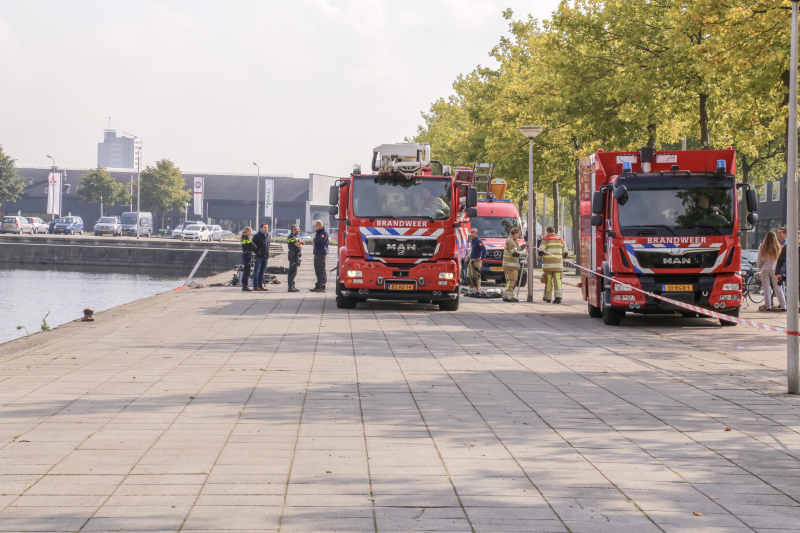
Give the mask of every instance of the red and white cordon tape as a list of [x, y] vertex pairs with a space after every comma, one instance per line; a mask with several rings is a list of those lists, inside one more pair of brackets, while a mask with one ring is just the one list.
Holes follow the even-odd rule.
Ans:
[[[574, 266], [592, 275], [604, 278], [610, 281], [631, 286], [631, 290], [669, 303], [707, 316], [773, 332], [783, 333], [797, 336], [799, 332], [791, 332], [783, 328], [762, 323], [751, 320], [747, 320], [688, 304], [674, 300], [652, 293], [643, 290], [599, 273], [594, 272], [566, 259], [563, 263]], [[558, 257], [540, 248], [536, 247], [537, 250], [551, 256]]]

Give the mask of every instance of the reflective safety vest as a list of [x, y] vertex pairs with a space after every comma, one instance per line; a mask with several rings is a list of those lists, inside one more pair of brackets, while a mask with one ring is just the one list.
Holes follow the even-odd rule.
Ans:
[[[502, 267], [505, 268], [509, 268], [518, 269], [520, 266], [520, 258], [528, 256], [526, 252], [520, 252], [518, 243], [513, 239], [510, 236], [505, 243]], [[515, 253], [519, 254], [515, 258]]]
[[554, 234], [550, 234], [541, 241], [540, 249], [544, 250], [542, 257], [543, 270], [548, 271], [555, 271], [562, 272], [564, 267], [563, 258], [568, 252], [566, 244], [564, 240]]

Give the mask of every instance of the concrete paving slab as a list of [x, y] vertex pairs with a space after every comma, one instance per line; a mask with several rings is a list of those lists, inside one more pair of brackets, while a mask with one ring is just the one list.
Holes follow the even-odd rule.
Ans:
[[[371, 302], [347, 311], [335, 308], [334, 293], [287, 293], [283, 284], [259, 295], [222, 287], [168, 292], [99, 316], [94, 324], [70, 324], [25, 343], [23, 351], [0, 350], [0, 531], [336, 531], [718, 532], [794, 530], [800, 511], [800, 399], [784, 393], [784, 338], [773, 333], [738, 327], [723, 329], [713, 320], [630, 316], [617, 328], [588, 317], [572, 277], [567, 276], [563, 306], [462, 299], [460, 311], [446, 314], [429, 305]], [[743, 315], [779, 325], [780, 317], [744, 311]], [[298, 285], [312, 284], [309, 269], [302, 269]]]

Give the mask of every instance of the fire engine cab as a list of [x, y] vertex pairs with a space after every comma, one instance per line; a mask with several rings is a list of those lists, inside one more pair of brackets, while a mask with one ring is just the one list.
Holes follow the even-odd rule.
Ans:
[[373, 150], [371, 174], [362, 174], [360, 166], [356, 165], [351, 175], [338, 181], [330, 190], [330, 215], [338, 222], [339, 242], [336, 276], [336, 300], [338, 308], [354, 308], [358, 302], [370, 299], [412, 301], [438, 304], [441, 310], [454, 311], [459, 307], [459, 283], [461, 276], [461, 259], [468, 254], [469, 217], [476, 215], [477, 192], [469, 183], [456, 180], [448, 166], [442, 165], [442, 175], [433, 175], [430, 165], [430, 145], [416, 143], [383, 144]]
[[[597, 153], [582, 161], [580, 172], [580, 198], [581, 220], [580, 234], [582, 277], [581, 286], [590, 317], [601, 317], [606, 325], [618, 325], [627, 313], [658, 313], [697, 316], [692, 311], [640, 292], [644, 291], [679, 302], [738, 316], [742, 295], [742, 280], [739, 275], [741, 250], [739, 235], [750, 228], [740, 228], [738, 196], [740, 190], [744, 190], [748, 225], [757, 223], [758, 200], [756, 192], [746, 184], [735, 183], [735, 150], [655, 152], [653, 148], [642, 148], [639, 152]], [[732, 322], [719, 320], [722, 325], [736, 325]]]

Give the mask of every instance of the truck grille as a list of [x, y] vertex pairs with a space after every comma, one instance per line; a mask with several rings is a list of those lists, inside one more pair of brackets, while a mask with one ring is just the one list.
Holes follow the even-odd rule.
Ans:
[[[680, 269], [687, 268], [692, 269], [713, 267], [719, 255], [719, 251], [715, 250], [712, 251], [682, 252], [687, 249], [675, 248], [668, 248], [657, 251], [636, 249], [635, 254], [636, 258], [641, 267], [651, 269]], [[674, 250], [682, 251], [678, 253], [671, 252]]]
[[367, 237], [367, 251], [371, 256], [386, 258], [386, 257], [397, 258], [424, 258], [433, 257], [435, 253], [437, 242], [437, 238], [403, 238], [381, 237]]

